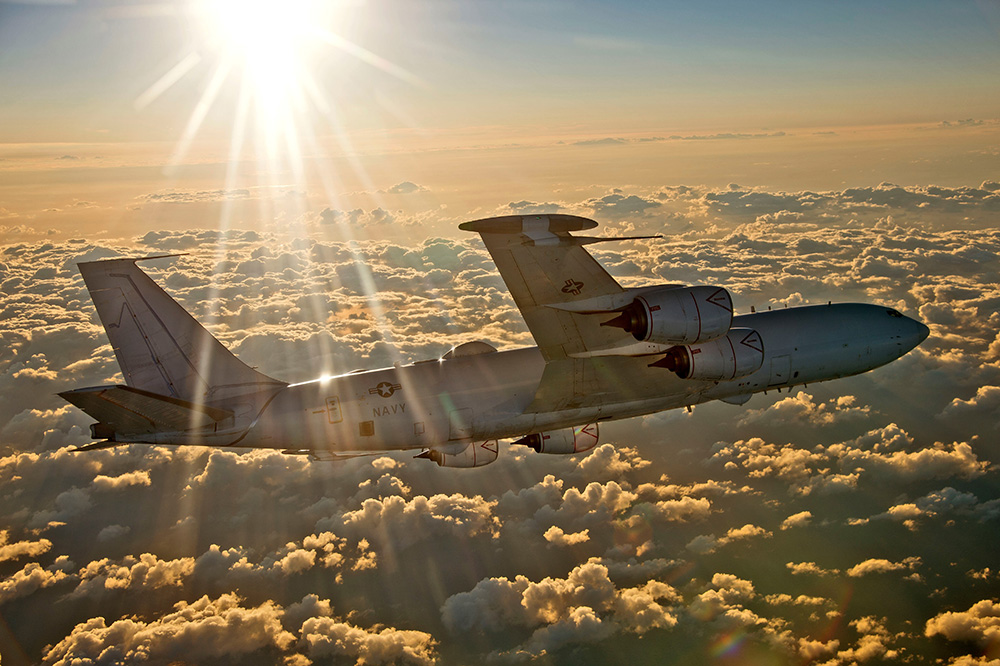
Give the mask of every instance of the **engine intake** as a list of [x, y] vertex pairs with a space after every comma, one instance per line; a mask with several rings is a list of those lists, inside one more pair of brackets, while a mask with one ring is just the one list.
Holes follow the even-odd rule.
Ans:
[[673, 372], [682, 379], [725, 381], [747, 376], [759, 370], [763, 366], [764, 350], [762, 339], [757, 331], [747, 328], [733, 328], [725, 336], [696, 345], [680, 345], [670, 348], [662, 359], [650, 364], [650, 367], [664, 367]]
[[512, 443], [527, 446], [539, 453], [554, 454], [571, 454], [583, 452], [594, 448], [599, 440], [599, 432], [598, 423], [588, 425], [528, 435]]
[[640, 342], [687, 345], [694, 344], [717, 338], [725, 334], [732, 324], [733, 308], [731, 296], [725, 288], [709, 286], [690, 287], [665, 287], [645, 292], [620, 311], [620, 315], [600, 325], [622, 328]]

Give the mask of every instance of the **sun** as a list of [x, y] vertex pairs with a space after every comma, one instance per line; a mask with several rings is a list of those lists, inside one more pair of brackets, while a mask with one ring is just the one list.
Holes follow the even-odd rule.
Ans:
[[204, 0], [197, 6], [208, 43], [217, 47], [224, 64], [241, 72], [257, 103], [268, 102], [298, 91], [304, 83], [310, 45], [321, 36], [320, 31], [330, 18], [330, 13], [337, 5], [333, 3], [321, 3], [316, 0]]
[[319, 72], [327, 71], [331, 56], [351, 58], [393, 77], [421, 86], [419, 78], [342, 35], [365, 8], [355, 0], [189, 0], [183, 5], [193, 48], [134, 101], [138, 110], [147, 106], [185, 77], [203, 76], [200, 97], [193, 105], [184, 130], [177, 143], [171, 164], [181, 164], [211, 110], [224, 109], [223, 117], [229, 116], [230, 148], [228, 159], [231, 167], [245, 157], [293, 172], [301, 171], [303, 146], [314, 145], [319, 134], [335, 135], [339, 144], [344, 145], [337, 105], [346, 91], [330, 91], [316, 78]]

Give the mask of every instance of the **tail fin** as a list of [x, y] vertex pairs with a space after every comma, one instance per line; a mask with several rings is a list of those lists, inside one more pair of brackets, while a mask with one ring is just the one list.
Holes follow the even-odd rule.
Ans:
[[129, 387], [193, 403], [199, 403], [286, 385], [247, 366], [228, 350], [136, 265], [136, 257], [82, 263], [78, 266], [112, 345], [126, 383]]

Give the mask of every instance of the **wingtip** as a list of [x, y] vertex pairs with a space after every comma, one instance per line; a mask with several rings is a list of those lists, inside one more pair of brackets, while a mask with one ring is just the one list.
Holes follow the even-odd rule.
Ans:
[[74, 453], [91, 451], [112, 448], [112, 447], [121, 445], [124, 443], [110, 440], [102, 440], [104, 441], [95, 442], [79, 447], [70, 450], [70, 452]]
[[487, 218], [465, 222], [459, 225], [459, 230], [483, 233], [506, 234], [519, 234], [528, 231], [548, 231], [554, 233], [560, 233], [595, 228], [599, 224], [591, 219], [575, 215], [559, 213], [533, 215], [512, 215]]
[[179, 257], [188, 255], [191, 253], [174, 253], [170, 254], [165, 254], [136, 257], [120, 257], [88, 261], [76, 262], [77, 266], [118, 262], [124, 261], [133, 263], [158, 259]]

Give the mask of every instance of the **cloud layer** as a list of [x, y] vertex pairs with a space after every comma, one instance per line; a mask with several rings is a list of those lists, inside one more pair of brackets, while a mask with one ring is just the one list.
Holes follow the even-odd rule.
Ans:
[[[995, 649], [996, 522], [1000, 517], [996, 408], [999, 383], [1000, 239], [991, 222], [1000, 188], [990, 182], [963, 188], [878, 186], [823, 193], [681, 187], [612, 190], [601, 196], [562, 202], [515, 202], [506, 211], [553, 207], [600, 216], [608, 233], [665, 233], [666, 241], [601, 245], [595, 254], [624, 284], [681, 281], [729, 286], [740, 311], [841, 299], [884, 303], [927, 321], [932, 337], [904, 359], [867, 375], [753, 398], [745, 407], [717, 404], [602, 425], [603, 442], [587, 456], [548, 457], [505, 446], [497, 463], [479, 470], [442, 470], [404, 454], [332, 464], [269, 452], [133, 446], [74, 455], [69, 448], [89, 441], [88, 418], [55, 397], [57, 391], [118, 381], [118, 367], [73, 264], [102, 257], [193, 250], [195, 254], [146, 265], [158, 281], [246, 362], [287, 381], [436, 357], [457, 343], [480, 338], [502, 348], [532, 344], [526, 328], [479, 240], [456, 233], [415, 243], [348, 243], [321, 229], [354, 224], [413, 224], [371, 211], [332, 211], [308, 238], [240, 231], [160, 231], [114, 242], [25, 240], [0, 247], [0, 569], [0, 607], [16, 645], [0, 645], [6, 661], [111, 663], [129, 660], [273, 663], [451, 663], [630, 659], [653, 650], [703, 662], [723, 653], [784, 663], [844, 664], [914, 657], [966, 665]], [[425, 189], [405, 180], [389, 192], [411, 198]]]

